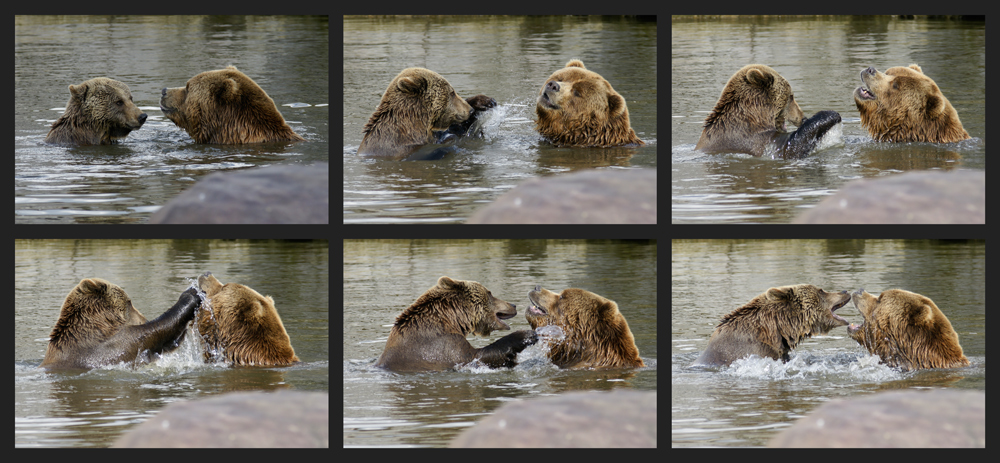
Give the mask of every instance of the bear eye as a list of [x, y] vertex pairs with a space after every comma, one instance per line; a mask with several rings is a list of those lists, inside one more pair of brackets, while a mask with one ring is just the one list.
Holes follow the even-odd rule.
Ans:
[[124, 103], [123, 100], [120, 99], [116, 101], [116, 104], [119, 106], [123, 106]]

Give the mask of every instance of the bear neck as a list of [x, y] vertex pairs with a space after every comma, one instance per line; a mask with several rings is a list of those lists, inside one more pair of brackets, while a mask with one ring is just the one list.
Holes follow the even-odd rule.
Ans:
[[398, 316], [393, 329], [403, 334], [412, 330], [424, 333], [430, 332], [459, 333], [465, 336], [474, 331], [474, 324], [470, 316], [473, 309], [453, 295], [429, 295], [425, 294]]

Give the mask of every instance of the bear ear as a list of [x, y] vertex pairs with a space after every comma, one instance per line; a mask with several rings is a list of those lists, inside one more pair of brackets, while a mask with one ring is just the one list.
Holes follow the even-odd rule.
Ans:
[[102, 282], [97, 279], [83, 279], [79, 284], [82, 293], [102, 293], [106, 290], [106, 285]]
[[586, 69], [582, 61], [575, 59], [573, 59], [566, 64], [565, 67], [578, 67], [584, 69]]
[[945, 109], [945, 105], [944, 105], [942, 100], [933, 94], [928, 96], [925, 103], [925, 111], [928, 117], [932, 119], [935, 119], [941, 116]]
[[769, 88], [773, 83], [773, 76], [764, 73], [757, 69], [750, 69], [744, 77], [745, 80], [752, 85], [764, 88]]
[[408, 76], [400, 78], [397, 82], [397, 88], [404, 93], [413, 94], [421, 94], [427, 87], [427, 80], [421, 76]]
[[625, 111], [626, 105], [624, 99], [619, 94], [615, 93], [609, 93], [608, 98], [609, 114], [611, 118], [615, 118], [620, 116]]
[[446, 276], [441, 276], [436, 284], [443, 289], [451, 289], [459, 286], [459, 282], [450, 278]]
[[78, 85], [69, 85], [69, 89], [73, 97], [81, 102], [85, 100], [88, 88], [87, 84], [85, 82]]
[[911, 69], [923, 74], [921, 67], [917, 64], [913, 63], [915, 64], [910, 64], [908, 67]]
[[768, 298], [772, 300], [781, 300], [786, 298], [789, 292], [784, 288], [772, 287], [766, 293]]

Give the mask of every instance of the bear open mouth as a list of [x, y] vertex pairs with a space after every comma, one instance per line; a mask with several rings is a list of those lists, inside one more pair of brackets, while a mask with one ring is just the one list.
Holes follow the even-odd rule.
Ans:
[[853, 299], [849, 298], [844, 301], [839, 303], [830, 309], [833, 318], [845, 324], [849, 324], [849, 322], [844, 318], [834, 313], [837, 310], [845, 305]]
[[547, 311], [545, 309], [538, 306], [533, 303], [528, 307], [527, 312], [533, 315], [543, 315], [541, 316], [547, 315]]
[[858, 87], [857, 92], [860, 97], [865, 100], [872, 100], [876, 99], [869, 89], [863, 86], [862, 87]]
[[551, 100], [548, 96], [548, 92], [544, 90], [538, 100], [541, 105], [550, 109], [559, 109], [557, 105], [553, 102]]

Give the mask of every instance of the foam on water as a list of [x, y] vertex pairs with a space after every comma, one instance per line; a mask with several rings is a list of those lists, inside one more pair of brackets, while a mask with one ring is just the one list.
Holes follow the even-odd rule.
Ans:
[[736, 360], [728, 367], [724, 367], [718, 372], [737, 377], [776, 380], [796, 380], [800, 379], [813, 380], [830, 375], [841, 377], [851, 377], [865, 381], [884, 381], [902, 378], [903, 373], [878, 362], [880, 357], [866, 354], [842, 353], [817, 355], [807, 354], [793, 354], [788, 363], [769, 358], [762, 358], [756, 355]]

